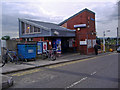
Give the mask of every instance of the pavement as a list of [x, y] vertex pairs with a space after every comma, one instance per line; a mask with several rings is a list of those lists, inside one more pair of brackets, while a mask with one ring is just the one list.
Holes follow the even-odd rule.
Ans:
[[[7, 74], [16, 72], [32, 69], [41, 67], [57, 64], [67, 62], [78, 60], [82, 60], [83, 59], [95, 57], [96, 55], [80, 55], [80, 53], [66, 53], [68, 54], [63, 54], [54, 61], [50, 61], [47, 59], [44, 60], [40, 59], [36, 59], [35, 61], [33, 60], [29, 60], [28, 62], [24, 62], [21, 64], [17, 64], [9, 62], [10, 63], [5, 64], [4, 68], [3, 66], [2, 69], [2, 73], [1, 71], [2, 79], [2, 85], [4, 85], [7, 87], [11, 85], [12, 85], [13, 82], [12, 77], [9, 77], [4, 74]], [[106, 53], [101, 53], [97, 55], [97, 56], [106, 55], [114, 52], [108, 52]], [[12, 83], [10, 85], [8, 82], [8, 81]], [[0, 65], [2, 65], [1, 62]], [[1, 86], [3, 87], [5, 86]]]

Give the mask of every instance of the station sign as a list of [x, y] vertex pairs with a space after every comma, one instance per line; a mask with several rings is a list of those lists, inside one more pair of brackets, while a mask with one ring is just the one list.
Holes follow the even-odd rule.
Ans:
[[79, 25], [74, 25], [74, 28], [81, 28], [86, 27], [86, 24], [77, 24]]

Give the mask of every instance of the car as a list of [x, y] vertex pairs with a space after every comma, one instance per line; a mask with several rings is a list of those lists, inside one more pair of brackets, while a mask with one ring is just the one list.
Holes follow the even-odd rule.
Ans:
[[117, 50], [118, 53], [120, 53], [120, 45]]

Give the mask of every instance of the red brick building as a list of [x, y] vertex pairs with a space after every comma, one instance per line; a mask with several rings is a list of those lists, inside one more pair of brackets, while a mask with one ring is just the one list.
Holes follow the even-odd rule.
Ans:
[[[47, 22], [43, 22], [34, 20], [24, 19], [19, 19], [19, 34], [20, 40], [27, 41], [37, 41], [35, 42], [43, 41], [47, 41], [51, 48], [51, 44], [53, 48], [60, 46], [61, 48], [62, 53], [66, 52], [75, 51], [75, 47], [78, 53], [79, 51], [82, 54], [90, 54], [94, 53], [94, 47], [93, 49], [95, 42], [96, 44], [96, 38], [95, 31], [96, 33], [95, 26], [95, 13], [87, 9], [83, 9], [83, 10], [79, 12], [67, 19], [60, 23], [59, 25], [57, 24]], [[48, 49], [50, 47], [48, 46]], [[59, 41], [59, 46], [58, 44]], [[50, 41], [51, 43], [49, 43]], [[64, 27], [61, 27], [62, 26]]]
[[81, 53], [82, 54], [90, 54], [94, 53], [94, 47], [93, 49], [95, 42], [96, 44], [96, 36], [95, 21], [95, 13], [92, 11], [85, 8], [84, 10], [83, 8], [83, 10], [79, 12], [67, 19], [60, 23], [59, 25], [65, 27], [69, 29], [76, 29], [76, 32], [75, 43], [77, 46], [77, 51]]

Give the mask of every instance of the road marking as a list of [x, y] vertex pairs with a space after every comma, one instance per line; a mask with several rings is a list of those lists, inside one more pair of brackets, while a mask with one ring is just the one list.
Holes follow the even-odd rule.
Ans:
[[93, 72], [93, 73], [90, 74], [92, 75], [97, 74], [95, 73], [97, 72]]
[[[54, 68], [63, 66], [76, 63], [89, 60], [95, 59], [101, 57], [107, 56], [108, 55], [104, 55], [102, 56], [98, 56], [94, 57], [81, 60], [72, 61], [59, 64], [48, 66], [45, 67], [47, 68]], [[110, 55], [112, 54], [107, 54]]]
[[35, 69], [37, 70], [32, 70], [19, 73], [13, 74], [10, 76], [22, 76], [28, 74], [34, 73], [39, 71], [43, 71], [43, 69]]
[[[110, 54], [99, 56], [94, 57], [80, 60], [72, 61], [59, 64], [48, 66], [45, 67], [47, 68], [51, 68], [62, 67], [63, 66], [72, 64], [84, 61], [91, 60], [97, 58], [104, 57], [104, 56], [116, 54], [117, 53], [113, 53], [111, 54]], [[13, 74], [10, 76], [20, 76], [33, 73], [40, 71], [43, 71], [43, 69], [35, 69], [37, 70], [34, 69], [32, 70], [27, 71], [20, 73]]]
[[70, 88], [74, 86], [87, 79], [89, 77], [84, 77], [86, 78], [83, 78], [80, 80], [74, 83], [67, 87], [68, 88]]
[[[69, 86], [65, 88], [71, 88], [76, 85], [82, 82], [83, 81], [84, 81], [89, 77], [85, 77], [79, 80], [80, 81], [75, 82]], [[95, 72], [94, 72], [89, 75], [93, 75], [97, 73]]]

